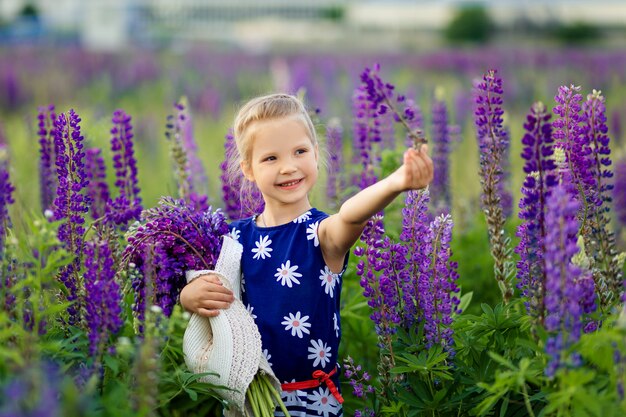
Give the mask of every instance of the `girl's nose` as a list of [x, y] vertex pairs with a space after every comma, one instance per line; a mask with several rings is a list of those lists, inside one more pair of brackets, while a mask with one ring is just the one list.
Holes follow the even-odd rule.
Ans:
[[295, 165], [290, 163], [287, 163], [281, 166], [280, 173], [283, 174], [290, 174], [296, 171], [297, 169]]

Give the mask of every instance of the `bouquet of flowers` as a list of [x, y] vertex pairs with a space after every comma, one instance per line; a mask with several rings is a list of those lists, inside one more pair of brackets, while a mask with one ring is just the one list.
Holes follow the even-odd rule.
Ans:
[[262, 354], [260, 336], [254, 321], [239, 298], [241, 245], [227, 236], [228, 228], [224, 216], [220, 210], [200, 212], [183, 200], [163, 197], [156, 207], [143, 211], [141, 224], [131, 227], [127, 236], [129, 244], [123, 254], [124, 259], [140, 270], [143, 278], [135, 280], [133, 284], [143, 290], [134, 307], [139, 314], [145, 307], [146, 292], [151, 291], [154, 303], [160, 306], [166, 314], [170, 314], [184, 284], [204, 274], [211, 273], [216, 274], [225, 286], [234, 291], [235, 299], [230, 308], [216, 317], [207, 318], [192, 314], [182, 342], [187, 366], [195, 373], [205, 373], [201, 380], [226, 388], [220, 393], [232, 406], [224, 412], [226, 416], [252, 416], [259, 417], [272, 416], [276, 406], [280, 406], [285, 415], [289, 415], [279, 395], [280, 385]]

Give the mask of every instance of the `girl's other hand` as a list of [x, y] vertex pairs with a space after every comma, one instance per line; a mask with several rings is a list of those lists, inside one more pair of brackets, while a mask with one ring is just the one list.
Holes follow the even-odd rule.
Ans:
[[198, 277], [192, 281], [183, 288], [180, 294], [180, 302], [184, 309], [188, 311], [204, 317], [214, 317], [218, 315], [220, 309], [228, 309], [234, 300], [233, 292], [223, 286], [218, 277], [212, 273]]
[[399, 192], [410, 190], [421, 189], [429, 185], [433, 178], [434, 174], [434, 169], [432, 160], [428, 155], [428, 146], [424, 144], [418, 149], [410, 148], [404, 153], [403, 160], [403, 165], [397, 170], [390, 175], [390, 180], [394, 189]]

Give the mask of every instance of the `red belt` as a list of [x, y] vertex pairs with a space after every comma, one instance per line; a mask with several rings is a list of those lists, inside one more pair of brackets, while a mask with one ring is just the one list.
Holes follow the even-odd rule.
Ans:
[[331, 393], [337, 400], [340, 404], [344, 402], [344, 400], [331, 378], [337, 371], [335, 367], [331, 372], [327, 373], [321, 370], [316, 370], [312, 373], [313, 379], [304, 381], [287, 383], [281, 384], [281, 389], [284, 391], [290, 391], [301, 390], [319, 387], [323, 383], [325, 383]]

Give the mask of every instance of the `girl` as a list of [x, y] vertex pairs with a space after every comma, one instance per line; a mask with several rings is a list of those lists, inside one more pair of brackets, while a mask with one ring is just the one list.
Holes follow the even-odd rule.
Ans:
[[[246, 179], [258, 186], [265, 204], [263, 212], [230, 225], [231, 235], [243, 245], [242, 268], [242, 300], [255, 319], [261, 335], [264, 352], [276, 375], [283, 384], [283, 399], [292, 416], [321, 415], [325, 417], [342, 415], [338, 376], [337, 355], [341, 332], [339, 322], [341, 278], [347, 264], [349, 250], [359, 237], [371, 216], [383, 209], [403, 191], [426, 187], [433, 179], [433, 165], [424, 145], [421, 151], [409, 149], [405, 152], [402, 166], [383, 180], [363, 190], [345, 202], [337, 214], [329, 215], [312, 207], [307, 196], [318, 177], [319, 150], [315, 129], [302, 102], [291, 95], [275, 94], [253, 99], [242, 107], [235, 119], [234, 132], [239, 158], [239, 165]], [[208, 317], [215, 316], [234, 300], [232, 293], [220, 285], [216, 276], [206, 275], [189, 283], [181, 292], [180, 301], [186, 310]]]

